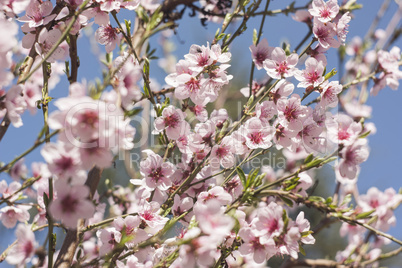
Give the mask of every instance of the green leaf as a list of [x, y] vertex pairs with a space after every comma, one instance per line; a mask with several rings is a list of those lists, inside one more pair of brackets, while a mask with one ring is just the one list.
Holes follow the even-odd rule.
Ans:
[[126, 20], [124, 20], [126, 28], [126, 32], [127, 34], [131, 34], [131, 21], [129, 20], [124, 19]]
[[312, 161], [314, 156], [313, 157], [313, 153], [312, 153], [308, 155], [304, 161], [304, 164], [307, 164]]
[[236, 167], [236, 171], [242, 183], [244, 188], [246, 188], [246, 184], [247, 182], [246, 177], [244, 172], [240, 167]]
[[323, 159], [321, 158], [316, 158], [314, 159], [307, 164], [306, 163], [306, 168], [310, 168], [318, 166], [323, 162]]
[[339, 158], [336, 156], [329, 158], [326, 160], [322, 161], [321, 165], [327, 164], [328, 163], [336, 160]]
[[49, 203], [49, 199], [47, 194], [45, 193], [43, 193], [43, 198], [45, 206], [48, 207]]
[[359, 138], [365, 138], [369, 135], [371, 131], [368, 131], [364, 133], [359, 136]]
[[246, 186], [247, 185], [246, 189], [247, 188], [250, 187], [253, 183], [258, 174], [260, 169], [259, 168], [254, 170], [248, 175]]
[[214, 38], [217, 39], [220, 31], [220, 28], [218, 28], [216, 32], [215, 31], [215, 35]]
[[131, 110], [125, 112], [125, 117], [131, 117], [136, 115], [142, 111], [142, 108], [135, 108]]
[[253, 32], [253, 37], [252, 41], [255, 46], [257, 45], [258, 34], [256, 29], [254, 29]]
[[161, 10], [161, 6], [158, 6], [160, 7], [156, 10], [154, 12], [147, 27], [148, 30], [152, 30], [160, 23], [162, 19], [164, 14]]
[[325, 203], [326, 201], [323, 197], [319, 196], [311, 196], [307, 199], [310, 201], [314, 202]]
[[337, 72], [335, 68], [333, 68], [330, 72], [325, 75], [325, 80], [329, 80], [329, 79], [337, 74]]
[[306, 256], [306, 253], [303, 247], [299, 244], [299, 249], [300, 253], [304, 256]]
[[359, 219], [363, 219], [367, 218], [373, 213], [377, 210], [374, 209], [373, 210], [366, 212], [361, 213], [355, 216], [357, 217], [354, 218]]
[[294, 204], [292, 200], [289, 199], [282, 196], [280, 196], [281, 200], [285, 202], [287, 206], [292, 207], [293, 207]]
[[314, 232], [310, 230], [308, 231], [302, 232], [301, 235], [303, 237], [307, 237], [309, 235], [314, 233]]

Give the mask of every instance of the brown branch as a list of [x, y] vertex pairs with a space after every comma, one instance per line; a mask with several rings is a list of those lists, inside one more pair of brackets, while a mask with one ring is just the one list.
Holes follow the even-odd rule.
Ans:
[[69, 51], [71, 62], [71, 72], [68, 78], [68, 79], [70, 83], [71, 84], [77, 81], [78, 69], [79, 65], [79, 61], [77, 51], [78, 53], [77, 44], [77, 35], [74, 35], [70, 34], [69, 36], [70, 42]]

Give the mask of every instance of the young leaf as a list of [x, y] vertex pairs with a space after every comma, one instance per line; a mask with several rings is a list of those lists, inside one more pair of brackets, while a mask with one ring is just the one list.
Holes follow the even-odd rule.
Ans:
[[246, 188], [246, 183], [247, 183], [245, 174], [243, 170], [241, 168], [237, 167], [236, 170], [237, 173], [242, 183], [244, 188]]

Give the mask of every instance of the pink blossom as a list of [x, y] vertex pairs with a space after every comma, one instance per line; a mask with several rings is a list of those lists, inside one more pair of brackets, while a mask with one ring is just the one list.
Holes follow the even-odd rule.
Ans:
[[214, 169], [219, 169], [219, 163], [222, 167], [227, 168], [233, 167], [235, 164], [234, 150], [232, 138], [230, 137], [224, 137], [221, 142], [220, 144], [217, 144], [213, 146], [211, 153], [210, 162]]
[[321, 61], [318, 61], [314, 58], [311, 57], [306, 60], [305, 64], [306, 68], [305, 70], [300, 70], [295, 72], [295, 78], [301, 82], [296, 86], [300, 87], [307, 88], [311, 86], [316, 87], [321, 84], [324, 80], [323, 74], [324, 70], [325, 67]]
[[321, 61], [325, 67], [327, 64], [327, 59], [325, 55], [328, 49], [324, 48], [319, 44], [318, 45], [317, 43], [316, 48], [312, 49], [309, 50], [307, 54], [311, 57], [316, 59], [316, 60], [320, 62]]
[[35, 235], [31, 229], [31, 227], [23, 224], [19, 224], [16, 229], [17, 245], [13, 246], [7, 256], [6, 261], [12, 265], [25, 266], [25, 264], [29, 262], [34, 255], [38, 244], [35, 239]]
[[109, 15], [107, 12], [100, 10], [100, 6], [96, 6], [85, 10], [81, 13], [89, 19], [92, 18], [94, 18], [94, 22], [99, 25], [106, 25], [110, 24]]
[[361, 123], [355, 121], [349, 116], [345, 114], [340, 113], [335, 116], [326, 120], [326, 124], [328, 136], [329, 139], [335, 143], [341, 143], [346, 145], [352, 144], [362, 132], [362, 127]]
[[311, 25], [312, 17], [309, 11], [305, 10], [297, 10], [292, 16], [292, 17], [295, 21], [307, 23], [307, 24]]
[[[180, 195], [175, 195], [174, 199], [174, 203], [172, 207], [172, 211], [174, 216], [179, 216], [193, 208], [194, 203], [192, 198], [188, 197], [182, 198], [182, 199], [178, 196]], [[192, 211], [186, 215], [183, 219], [185, 222], [189, 223], [194, 213]]]
[[24, 179], [26, 179], [28, 175], [28, 170], [24, 162], [24, 158], [23, 158], [19, 160], [14, 164], [9, 172], [10, 176], [15, 180]]
[[163, 110], [161, 116], [155, 119], [154, 124], [155, 130], [159, 133], [165, 130], [168, 138], [171, 139], [176, 140], [183, 135], [184, 135], [185, 131], [189, 128], [189, 124], [185, 121], [186, 115], [181, 109], [176, 109], [174, 106], [170, 105]]
[[325, 81], [320, 87], [321, 95], [320, 105], [323, 107], [336, 107], [338, 104], [338, 94], [342, 92], [343, 88], [342, 85], [340, 85], [338, 81], [334, 81], [330, 82]]
[[199, 228], [195, 227], [185, 233], [183, 237], [183, 241], [191, 241], [187, 244], [180, 245], [179, 254], [180, 258], [179, 260], [181, 265], [183, 265], [178, 267], [192, 268], [199, 267], [209, 267], [213, 265], [219, 257], [219, 252], [217, 249], [217, 240], [212, 236], [202, 236], [198, 237], [201, 231]]
[[[8, 201], [12, 202], [19, 198], [20, 194], [14, 194], [22, 185], [18, 182], [16, 181], [11, 182], [9, 186], [5, 180], [1, 180], [3, 181], [0, 181], [0, 189], [1, 199], [6, 199], [8, 198]], [[13, 193], [14, 196], [10, 198], [9, 198]]]
[[[295, 222], [298, 228], [300, 233], [304, 233], [310, 231], [310, 222], [306, 219], [304, 217], [304, 213], [302, 210], [298, 215]], [[315, 242], [315, 238], [310, 234], [309, 234], [305, 236], [302, 236], [301, 241], [302, 243], [307, 244], [314, 244]]]
[[345, 50], [347, 55], [352, 56], [357, 55], [361, 55], [361, 54], [363, 50], [363, 42], [360, 36], [354, 36], [346, 46], [346, 50]]
[[289, 77], [293, 76], [295, 71], [295, 67], [298, 61], [298, 56], [295, 52], [287, 56], [284, 50], [279, 47], [275, 47], [272, 52], [270, 59], [265, 60], [263, 64], [265, 69], [270, 77], [277, 79], [280, 79], [285, 77]]
[[242, 244], [239, 248], [239, 252], [243, 255], [249, 255], [249, 254], [253, 256], [253, 260], [258, 264], [260, 264], [264, 262], [276, 254], [276, 250], [275, 243], [273, 239], [266, 240], [265, 243], [261, 243], [260, 238], [254, 235], [251, 228], [240, 228], [239, 235], [244, 242]]
[[246, 121], [245, 125], [241, 127], [239, 131], [243, 134], [246, 139], [246, 143], [247, 147], [251, 149], [255, 149], [259, 148], [266, 149], [272, 146], [272, 142], [271, 142], [274, 133], [274, 129], [270, 126], [265, 126], [259, 119], [254, 117]]
[[241, 128], [237, 131], [234, 131], [230, 136], [233, 140], [233, 144], [235, 153], [241, 155], [242, 155], [250, 151], [250, 150], [247, 144], [247, 140], [245, 136], [244, 137], [245, 130]]
[[20, 85], [13, 85], [8, 91], [6, 95], [5, 104], [7, 111], [7, 115], [13, 126], [17, 128], [22, 126], [23, 125], [21, 117], [21, 114], [25, 111], [27, 106], [25, 101], [23, 97], [22, 98], [23, 87]]
[[211, 56], [211, 51], [208, 43], [206, 47], [193, 44], [190, 48], [189, 53], [184, 56], [185, 60], [187, 60], [190, 64], [190, 69], [196, 73], [200, 73], [204, 68], [205, 67], [214, 64], [214, 60]]
[[277, 104], [278, 100], [281, 99], [285, 99], [292, 93], [294, 89], [294, 85], [292, 83], [288, 82], [285, 80], [280, 80], [274, 88], [275, 89], [272, 89], [270, 93], [271, 97], [275, 104]]
[[205, 97], [204, 103], [213, 102], [218, 98], [219, 92], [223, 86], [229, 84], [229, 82], [233, 77], [232, 75], [228, 75], [226, 71], [230, 66], [229, 64], [221, 64], [218, 68], [211, 70], [208, 71], [208, 76], [205, 80], [202, 85], [205, 89]]
[[265, 101], [261, 103], [257, 103], [256, 108], [255, 106], [256, 117], [260, 119], [264, 124], [269, 124], [269, 120], [273, 118], [277, 113], [277, 111], [275, 103], [271, 101]]
[[348, 23], [350, 22], [351, 18], [348, 11], [346, 13], [342, 15], [342, 16], [337, 23], [336, 29], [337, 33], [337, 37], [339, 41], [343, 44], [344, 44], [346, 40], [346, 36], [348, 32], [348, 27], [349, 27]]
[[231, 195], [232, 196], [232, 200], [234, 200], [240, 196], [240, 195], [243, 191], [243, 186], [241, 181], [238, 175], [235, 175], [231, 180], [226, 183], [224, 187], [225, 191]]
[[214, 186], [207, 192], [202, 192], [197, 196], [198, 202], [208, 203], [211, 200], [216, 200], [221, 206], [225, 205], [229, 205], [232, 201], [232, 199], [231, 195], [224, 190], [225, 189], [220, 186]]
[[309, 11], [311, 15], [315, 17], [320, 21], [324, 23], [330, 22], [331, 20], [335, 18], [339, 11], [339, 7], [337, 3], [337, 0], [330, 0], [326, 2], [322, 0], [313, 0], [312, 3], [312, 7]]
[[31, 1], [28, 7], [27, 6], [26, 14], [22, 17], [18, 19], [19, 21], [29, 23], [29, 27], [34, 28], [39, 26], [48, 24], [48, 23], [56, 17], [56, 14], [51, 14], [53, 9], [53, 4], [49, 1], [40, 2], [38, 1]]
[[165, 217], [160, 216], [159, 213], [160, 205], [156, 202], [152, 201], [154, 202], [148, 203], [149, 202], [144, 203], [143, 207], [139, 208], [138, 214], [143, 222], [141, 223], [145, 225], [145, 231], [153, 235], [155, 234], [163, 228], [169, 219]]
[[204, 105], [196, 105], [193, 107], [189, 107], [189, 108], [194, 114], [198, 121], [199, 120], [201, 122], [205, 122], [208, 118], [208, 111], [206, 110]]
[[[205, 204], [198, 202], [194, 205], [194, 212], [200, 228], [203, 232], [211, 236], [212, 239], [218, 243], [222, 241], [225, 237], [229, 235], [235, 223], [233, 219], [229, 216], [224, 214], [225, 209], [218, 200], [213, 199], [205, 203]], [[231, 200], [231, 195], [228, 195], [230, 198]]]
[[[39, 34], [38, 40], [39, 41], [35, 43], [35, 49], [38, 54], [43, 58], [47, 55], [56, 43], [60, 38], [62, 34], [60, 30], [56, 29], [53, 29], [49, 31], [45, 28], [43, 28]], [[62, 47], [58, 46], [52, 54], [48, 59], [47, 61], [51, 63], [61, 59], [65, 56], [65, 51]]]
[[301, 235], [297, 226], [290, 226], [292, 227], [288, 228], [286, 233], [282, 239], [283, 240], [279, 242], [278, 251], [281, 254], [286, 254], [291, 256], [292, 258], [297, 259], [298, 257], [299, 247], [298, 242], [301, 238]]
[[97, 231], [96, 234], [97, 235], [100, 247], [99, 248], [99, 255], [102, 256], [106, 255], [114, 249], [116, 245], [120, 243], [121, 239], [121, 233], [114, 228], [112, 227], [108, 227], [110, 228], [102, 229]]
[[322, 139], [324, 138], [320, 137], [321, 132], [322, 134], [323, 128], [318, 125], [312, 118], [313, 117], [309, 117], [304, 121], [303, 126], [303, 128], [293, 140], [298, 144], [302, 144], [307, 152], [321, 152]]
[[375, 210], [372, 215], [378, 217], [378, 220], [375, 224], [375, 228], [385, 231], [387, 231], [391, 225], [395, 225], [396, 221], [396, 218], [393, 211], [393, 207], [399, 204], [402, 200], [402, 195], [396, 192], [394, 189], [390, 188], [387, 189], [383, 192], [379, 191], [376, 187], [372, 187], [368, 189], [367, 194], [359, 196], [358, 205], [363, 208], [363, 212]]
[[77, 224], [78, 220], [82, 218], [87, 219], [93, 216], [95, 208], [92, 202], [88, 198], [89, 192], [89, 188], [85, 185], [81, 185], [71, 186], [64, 180], [59, 179], [55, 183], [55, 190], [57, 193], [57, 199], [52, 202], [49, 207], [49, 211], [54, 219], [62, 221], [62, 223], [66, 226], [73, 229], [77, 228]]
[[223, 123], [229, 118], [227, 111], [227, 110], [222, 108], [222, 109], [217, 110], [213, 110], [210, 115], [210, 119], [215, 125], [218, 129], [221, 129], [223, 127]]
[[176, 77], [176, 81], [177, 85], [175, 91], [175, 97], [181, 100], [189, 98], [196, 104], [200, 104], [204, 103], [205, 99], [205, 88], [203, 87], [203, 83], [205, 82], [204, 78], [200, 78], [195, 75], [191, 75], [187, 73], [182, 73], [184, 74], [181, 74]]
[[311, 111], [308, 107], [301, 105], [301, 99], [298, 94], [294, 94], [288, 99], [282, 99], [278, 100], [277, 104], [278, 112], [278, 117], [281, 123], [283, 123], [284, 127], [288, 127], [291, 130], [297, 131], [301, 131], [303, 127], [303, 123]]
[[257, 217], [252, 221], [252, 225], [253, 229], [252, 230], [253, 234], [259, 237], [266, 236], [266, 240], [273, 237], [278, 236], [282, 233], [284, 224], [282, 216], [283, 214], [283, 208], [272, 201], [267, 207], [260, 208], [257, 212]]
[[57, 176], [62, 179], [67, 179], [74, 176], [82, 170], [81, 161], [81, 156], [77, 147], [65, 144], [59, 142], [58, 144], [52, 143], [48, 143], [42, 148], [41, 153], [48, 165], [49, 171], [53, 174]]
[[123, 1], [121, 0], [96, 0], [96, 2], [100, 3], [100, 10], [107, 12], [117, 11], [118, 12]]
[[[19, 28], [16, 22], [11, 20], [7, 20], [5, 16], [6, 15], [1, 14], [0, 17], [0, 36], [6, 37], [7, 38], [2, 38], [0, 42], [0, 55], [7, 52], [11, 50], [16, 46], [18, 42], [16, 38], [17, 33], [18, 35], [18, 30]], [[4, 62], [0, 62], [0, 66], [3, 66]], [[17, 1], [13, 1], [13, 3], [17, 3]], [[1, 83], [0, 83], [1, 86], [3, 84]]]
[[141, 1], [142, 0], [126, 0], [128, 1], [124, 1], [121, 3], [121, 7], [123, 7], [128, 10], [133, 10], [137, 9], [137, 8], [139, 5]]
[[367, 140], [363, 139], [357, 139], [354, 143], [350, 145], [345, 147], [341, 152], [341, 160], [339, 165], [339, 169], [341, 176], [346, 177], [353, 180], [356, 176], [360, 168], [359, 166], [362, 162], [366, 161], [369, 155], [369, 150], [367, 145]]
[[318, 40], [318, 41], [323, 48], [331, 48], [329, 47], [337, 48], [340, 46], [340, 42], [333, 37], [337, 34], [336, 31], [336, 26], [332, 23], [330, 22], [324, 23], [316, 19], [314, 19], [313, 33]]
[[32, 2], [29, 0], [5, 0], [0, 3], [0, 9], [5, 11], [8, 16], [12, 17], [13, 14], [19, 14], [27, 9], [28, 5]]
[[140, 165], [140, 169], [141, 175], [145, 177], [145, 182], [146, 186], [152, 189], [158, 188], [163, 191], [165, 191], [171, 187], [172, 183], [169, 177], [173, 174], [175, 169], [173, 164], [163, 161], [162, 157], [156, 154], [150, 150], [146, 150], [147, 155], [147, 159], [141, 161]]
[[30, 219], [30, 215], [28, 211], [30, 207], [19, 205], [16, 205], [12, 206], [6, 206], [0, 209], [0, 220], [5, 227], [8, 228], [12, 228], [16, 225], [17, 221], [22, 222], [28, 221]]
[[252, 45], [249, 48], [252, 54], [252, 58], [254, 63], [258, 70], [262, 69], [264, 61], [270, 58], [272, 51], [274, 48], [273, 47], [269, 47], [268, 42], [264, 37], [257, 45], [258, 46]]
[[134, 216], [130, 215], [125, 218], [124, 219], [120, 217], [115, 219], [113, 222], [113, 225], [117, 231], [121, 233], [123, 238], [127, 238], [123, 241], [129, 241], [125, 243], [129, 248], [140, 242], [146, 240], [148, 236], [145, 231], [139, 228], [140, 226], [141, 220], [139, 216]]
[[25, 83], [23, 90], [23, 96], [27, 105], [27, 109], [29, 110], [31, 114], [35, 114], [38, 110], [37, 106], [37, 102], [42, 98], [41, 86], [35, 84], [29, 81]]
[[95, 35], [95, 39], [99, 44], [104, 45], [105, 45], [106, 52], [109, 53], [113, 51], [118, 43], [120, 42], [121, 36], [116, 29], [117, 28], [113, 28], [110, 24], [106, 25], [102, 25], [96, 30]]
[[102, 142], [98, 139], [93, 139], [95, 140], [90, 140], [89, 143], [92, 143], [96, 146], [92, 146], [87, 148], [79, 148], [79, 151], [82, 162], [82, 166], [84, 169], [88, 169], [92, 168], [93, 164], [100, 168], [106, 168], [111, 166], [113, 161], [113, 155], [109, 148], [104, 146], [102, 146]]

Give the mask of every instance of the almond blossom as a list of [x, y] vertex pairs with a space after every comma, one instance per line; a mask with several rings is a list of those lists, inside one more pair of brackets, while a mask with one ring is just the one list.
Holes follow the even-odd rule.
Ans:
[[257, 118], [251, 118], [245, 123], [244, 127], [240, 131], [245, 138], [247, 147], [251, 149], [255, 149], [259, 148], [266, 149], [272, 146], [272, 141], [274, 129], [270, 126], [266, 126]]
[[324, 23], [319, 20], [318, 21], [315, 17], [314, 21], [313, 32], [315, 37], [317, 38], [319, 43], [322, 47], [327, 49], [331, 47], [336, 48], [340, 47], [340, 42], [334, 38], [337, 35], [336, 30], [336, 25], [330, 22]]
[[87, 198], [89, 194], [89, 188], [84, 185], [80, 185], [72, 186], [68, 184], [65, 180], [57, 180], [55, 184], [55, 189], [58, 194], [57, 199], [52, 202], [49, 207], [49, 211], [55, 220], [60, 220], [63, 224], [69, 228], [76, 229], [77, 227], [78, 220], [83, 218], [86, 219], [92, 217], [95, 211], [94, 205]]
[[31, 1], [27, 8], [26, 13], [25, 15], [19, 18], [19, 21], [28, 23], [29, 27], [34, 28], [42, 25], [46, 25], [56, 17], [56, 14], [51, 14], [53, 9], [53, 4], [49, 1], [40, 2], [38, 1]]
[[320, 87], [321, 95], [320, 105], [323, 107], [336, 107], [338, 104], [338, 94], [342, 92], [343, 88], [342, 85], [340, 85], [338, 81], [333, 81], [329, 82], [325, 81], [326, 82], [322, 83]]
[[329, 0], [325, 3], [324, 0], [313, 0], [312, 3], [312, 7], [309, 11], [311, 15], [315, 17], [319, 20], [324, 23], [330, 22], [331, 20], [335, 18], [339, 11], [339, 7], [337, 3], [337, 0]]
[[[56, 43], [60, 38], [62, 34], [60, 30], [56, 29], [53, 29], [49, 31], [45, 28], [43, 28], [39, 34], [38, 40], [39, 41], [35, 43], [35, 49], [38, 54], [43, 58], [47, 55]], [[52, 63], [63, 58], [65, 55], [65, 51], [62, 47], [57, 47], [53, 53], [51, 54], [47, 60], [48, 62]]]
[[169, 178], [174, 172], [175, 168], [171, 163], [163, 161], [162, 157], [156, 154], [150, 150], [146, 150], [145, 153], [147, 153], [147, 159], [146, 159], [140, 163], [140, 170], [141, 174], [145, 177], [145, 182], [146, 186], [152, 189], [158, 188], [163, 191], [167, 190], [173, 184]]
[[265, 60], [270, 59], [272, 51], [274, 48], [273, 47], [269, 47], [268, 42], [264, 37], [256, 46], [252, 44], [249, 48], [252, 54], [252, 58], [255, 65], [258, 70], [262, 69]]
[[6, 97], [5, 106], [7, 110], [7, 115], [13, 125], [13, 126], [17, 128], [22, 126], [23, 124], [21, 117], [21, 115], [26, 109], [27, 105], [24, 99], [21, 95], [23, 91], [23, 86], [19, 85], [13, 85], [9, 90], [6, 95]]
[[189, 124], [185, 121], [186, 115], [181, 109], [176, 109], [174, 106], [170, 105], [163, 110], [161, 116], [155, 119], [154, 124], [156, 132], [159, 133], [165, 130], [166, 134], [169, 139], [177, 140], [180, 137], [185, 134], [186, 130], [189, 128]]
[[109, 24], [105, 25], [102, 25], [96, 30], [95, 35], [95, 39], [99, 44], [104, 45], [105, 45], [105, 49], [107, 53], [109, 53], [113, 51], [118, 43], [119, 43], [121, 38], [121, 34], [118, 33], [117, 29], [113, 27]]
[[339, 169], [341, 176], [346, 177], [344, 178], [354, 179], [360, 169], [359, 165], [363, 162], [366, 161], [369, 155], [369, 150], [367, 145], [367, 140], [363, 139], [359, 139], [351, 145], [345, 147], [341, 152], [341, 160], [339, 164]]
[[321, 84], [324, 80], [323, 73], [325, 68], [322, 62], [318, 61], [314, 58], [311, 57], [306, 60], [305, 64], [306, 68], [305, 70], [299, 70], [295, 72], [295, 78], [301, 82], [296, 86], [306, 88], [310, 87], [316, 87]]
[[294, 94], [288, 99], [282, 99], [278, 100], [277, 106], [278, 110], [278, 117], [281, 123], [283, 123], [285, 127], [287, 127], [291, 130], [297, 131], [301, 131], [303, 127], [303, 123], [311, 111], [308, 107], [301, 105], [301, 100], [300, 95]]
[[276, 47], [271, 53], [270, 59], [266, 59], [263, 64], [265, 69], [270, 77], [275, 79], [279, 79], [285, 77], [289, 77], [293, 76], [296, 69], [295, 68], [298, 62], [298, 55], [295, 53], [293, 53], [288, 56], [287, 57], [285, 52], [282, 48]]
[[16, 245], [12, 247], [6, 258], [7, 262], [12, 265], [25, 266], [25, 264], [29, 262], [34, 255], [35, 251], [38, 246], [38, 244], [35, 239], [35, 236], [31, 229], [31, 227], [24, 224], [18, 224], [16, 231], [17, 241], [18, 241]]
[[16, 225], [18, 221], [21, 222], [25, 222], [29, 220], [30, 219], [30, 215], [28, 211], [29, 207], [21, 205], [16, 205], [12, 206], [6, 206], [1, 208], [0, 211], [0, 220], [5, 227], [8, 228], [12, 228]]

